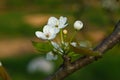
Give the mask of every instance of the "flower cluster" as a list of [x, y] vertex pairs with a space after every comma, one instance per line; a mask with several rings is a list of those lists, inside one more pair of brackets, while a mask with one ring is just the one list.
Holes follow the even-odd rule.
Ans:
[[67, 23], [67, 18], [66, 17], [62, 17], [61, 15], [60, 19], [58, 19], [54, 17], [50, 17], [48, 21], [47, 25], [44, 26], [43, 31], [44, 32], [39, 31], [35, 31], [37, 32], [35, 33], [37, 37], [45, 40], [51, 40], [55, 38], [57, 33], [59, 33], [60, 29], [65, 28], [67, 26], [66, 21]]
[[[57, 59], [57, 55], [60, 54], [60, 55], [67, 54], [69, 50], [69, 46], [72, 40], [75, 35], [73, 35], [73, 36], [70, 40], [69, 42], [65, 42], [64, 39], [64, 35], [68, 34], [67, 33], [67, 30], [63, 29], [68, 25], [67, 20], [67, 18], [62, 16], [58, 19], [54, 17], [50, 17], [48, 20], [47, 24], [43, 27], [43, 31], [36, 31], [35, 34], [37, 37], [41, 39], [50, 41], [50, 43], [53, 47], [52, 51], [48, 52], [46, 56], [47, 59], [50, 60], [55, 60]], [[77, 20], [76, 22], [75, 20], [74, 26], [75, 32], [81, 29], [82, 29], [83, 25], [83, 23], [81, 21]], [[57, 43], [52, 41], [57, 35], [59, 32], [61, 36], [60, 35], [61, 41], [61, 43], [59, 44]]]

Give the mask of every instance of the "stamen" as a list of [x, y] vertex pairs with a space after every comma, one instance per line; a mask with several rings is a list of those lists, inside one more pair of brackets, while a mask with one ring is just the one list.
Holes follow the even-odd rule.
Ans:
[[59, 21], [57, 21], [55, 27], [57, 27], [58, 29]]
[[48, 39], [50, 35], [48, 34], [46, 34], [46, 36]]

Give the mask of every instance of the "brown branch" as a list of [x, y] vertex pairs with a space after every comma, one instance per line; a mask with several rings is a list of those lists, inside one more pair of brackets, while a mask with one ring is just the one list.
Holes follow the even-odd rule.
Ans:
[[[83, 67], [84, 67], [93, 62], [97, 60], [95, 59], [99, 59], [101, 57], [91, 56], [86, 56], [82, 57], [78, 59], [70, 64], [66, 66], [64, 66], [64, 65], [60, 67], [60, 69], [54, 74], [46, 79], [44, 80], [62, 80], [69, 75], [78, 70], [82, 68]], [[112, 48], [119, 42], [120, 42], [120, 20], [116, 25], [112, 33], [100, 43], [97, 47], [92, 50], [94, 51], [96, 51], [102, 54], [100, 55], [102, 55], [107, 51]]]
[[3, 80], [11, 80], [11, 79], [5, 68], [2, 66], [0, 66], [0, 76], [2, 79]]

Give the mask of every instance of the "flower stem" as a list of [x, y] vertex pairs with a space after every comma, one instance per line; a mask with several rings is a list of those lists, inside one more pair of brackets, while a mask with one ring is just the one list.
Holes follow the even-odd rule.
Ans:
[[61, 41], [62, 45], [64, 43], [63, 34], [62, 29], [60, 31]]
[[70, 43], [71, 43], [75, 36], [77, 32], [76, 29], [72, 36], [69, 42]]

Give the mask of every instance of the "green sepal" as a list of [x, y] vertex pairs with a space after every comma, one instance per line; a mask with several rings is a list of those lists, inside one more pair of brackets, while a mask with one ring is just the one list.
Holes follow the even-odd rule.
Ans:
[[89, 48], [78, 46], [80, 47], [75, 47], [71, 45], [70, 47], [72, 51], [76, 53], [77, 54], [81, 54], [89, 56], [99, 56], [101, 54], [98, 52], [94, 51]]
[[73, 57], [79, 56], [81, 54], [75, 54], [74, 52], [70, 52], [69, 51], [68, 56]]
[[53, 47], [50, 43], [51, 42], [36, 42], [32, 41], [32, 43], [36, 50], [40, 52], [41, 53], [46, 53], [50, 51], [52, 51]]
[[76, 52], [69, 52], [67, 56], [71, 58], [71, 62], [72, 62], [77, 59], [82, 55], [78, 54], [74, 53]]

